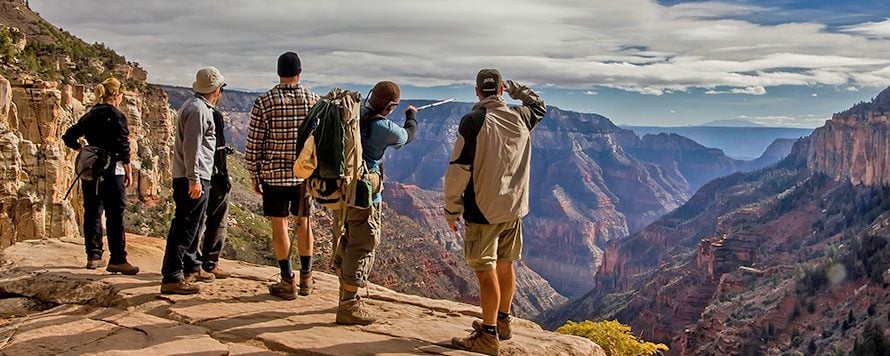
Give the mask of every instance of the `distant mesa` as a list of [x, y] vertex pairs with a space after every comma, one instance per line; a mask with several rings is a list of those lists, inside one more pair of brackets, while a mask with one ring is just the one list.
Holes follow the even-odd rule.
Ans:
[[721, 119], [719, 120], [715, 120], [700, 124], [696, 125], [687, 125], [690, 126], [713, 127], [767, 127], [748, 120], [740, 119]]

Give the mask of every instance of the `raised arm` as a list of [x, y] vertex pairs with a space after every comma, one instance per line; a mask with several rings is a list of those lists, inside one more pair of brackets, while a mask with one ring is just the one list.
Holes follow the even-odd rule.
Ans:
[[546, 115], [546, 105], [542, 99], [528, 87], [510, 80], [506, 81], [507, 92], [512, 99], [521, 101], [524, 105], [515, 108], [520, 114], [526, 125], [530, 131], [534, 129]]

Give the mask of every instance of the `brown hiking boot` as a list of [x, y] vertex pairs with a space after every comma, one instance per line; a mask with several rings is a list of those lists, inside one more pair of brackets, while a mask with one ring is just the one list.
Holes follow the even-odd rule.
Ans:
[[348, 301], [341, 301], [336, 316], [336, 323], [343, 325], [370, 325], [377, 321], [370, 313], [362, 300], [357, 296], [356, 298]]
[[456, 348], [463, 350], [481, 353], [488, 355], [498, 355], [499, 351], [499, 339], [494, 335], [489, 334], [480, 330], [475, 330], [466, 338], [453, 338], [451, 344]]
[[[508, 340], [512, 338], [512, 331], [511, 326], [512, 316], [510, 316], [505, 319], [497, 318], [497, 331], [499, 340]], [[473, 320], [472, 326], [474, 330], [481, 330], [483, 324], [482, 320]]]
[[139, 273], [139, 267], [134, 266], [127, 262], [121, 264], [110, 264], [106, 267], [106, 271], [112, 273], [120, 273], [126, 275], [135, 275]]
[[222, 269], [218, 266], [213, 269], [207, 272], [215, 276], [215, 279], [225, 279], [231, 277], [231, 273]]
[[284, 299], [288, 300], [292, 300], [296, 299], [296, 289], [295, 280], [287, 280], [282, 277], [279, 282], [269, 285], [269, 292], [274, 296]]
[[176, 294], [185, 295], [196, 294], [200, 292], [200, 286], [195, 285], [184, 279], [178, 282], [167, 283], [163, 283], [160, 289], [162, 294]]
[[299, 295], [306, 296], [310, 295], [314, 287], [315, 282], [311, 271], [304, 275], [301, 272], [300, 276], [299, 291]]
[[107, 266], [106, 265], [105, 261], [104, 261], [100, 259], [95, 260], [89, 259], [85, 267], [87, 269], [94, 270], [103, 267]]
[[190, 273], [185, 273], [184, 276], [185, 280], [192, 282], [198, 282], [209, 283], [215, 281], [215, 275], [209, 272], [204, 271], [200, 269], [196, 272]]

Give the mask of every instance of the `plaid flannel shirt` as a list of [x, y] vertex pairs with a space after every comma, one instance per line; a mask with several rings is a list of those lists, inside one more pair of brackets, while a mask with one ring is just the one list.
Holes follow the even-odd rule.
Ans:
[[302, 181], [295, 177], [292, 170], [293, 164], [297, 158], [296, 145], [299, 128], [312, 106], [319, 100], [319, 96], [306, 89], [301, 84], [279, 84], [256, 99], [250, 115], [248, 138], [246, 148], [246, 160], [248, 169], [254, 182], [260, 182], [275, 186], [296, 186]]

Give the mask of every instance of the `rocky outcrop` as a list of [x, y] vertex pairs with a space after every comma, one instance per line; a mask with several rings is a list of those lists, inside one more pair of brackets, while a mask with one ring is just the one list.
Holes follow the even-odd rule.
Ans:
[[[315, 293], [295, 301], [285, 301], [269, 296], [265, 285], [275, 273], [274, 268], [227, 261], [222, 261], [234, 274], [232, 278], [202, 285], [202, 293], [192, 296], [159, 296], [159, 265], [163, 251], [163, 240], [130, 235], [129, 241], [130, 259], [144, 270], [139, 276], [119, 276], [72, 267], [83, 265], [82, 246], [65, 240], [28, 241], [6, 249], [0, 256], [5, 263], [0, 270], [0, 294], [19, 296], [11, 302], [0, 301], [0, 305], [17, 305], [18, 315], [0, 326], [0, 346], [4, 353], [37, 355], [68, 354], [197, 354], [208, 355], [303, 354], [326, 355], [369, 354], [415, 354], [470, 355], [444, 347], [452, 337], [468, 334], [473, 320], [479, 316], [478, 306], [405, 295], [372, 284], [365, 299], [380, 321], [370, 326], [340, 326], [334, 323], [337, 300], [336, 276], [318, 273]], [[605, 355], [600, 347], [586, 339], [549, 332], [528, 321], [515, 318], [513, 339], [502, 342], [501, 355]]]
[[890, 184], [890, 115], [890, 88], [878, 95], [872, 102], [861, 104], [845, 112], [837, 114], [822, 127], [814, 131], [808, 157], [808, 167], [813, 171], [827, 174], [838, 179], [849, 179], [855, 184], [873, 185], [878, 184]]

